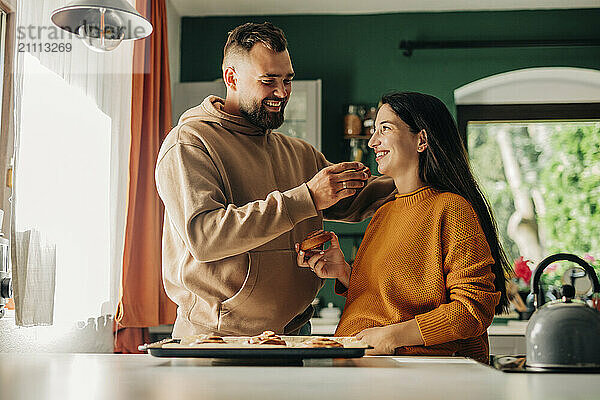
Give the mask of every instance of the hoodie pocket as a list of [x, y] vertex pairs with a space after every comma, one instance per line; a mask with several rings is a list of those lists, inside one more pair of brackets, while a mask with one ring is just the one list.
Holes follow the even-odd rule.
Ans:
[[240, 289], [231, 297], [221, 302], [220, 316], [224, 315], [233, 310], [246, 301], [254, 289], [258, 275], [258, 269], [260, 258], [260, 253], [247, 253], [248, 258], [247, 271], [246, 277]]
[[296, 254], [294, 250], [284, 249], [255, 252], [250, 252], [250, 262], [247, 280], [239, 292], [229, 299], [222, 302], [219, 317], [218, 330], [224, 332], [230, 332], [236, 335], [254, 335], [266, 330], [272, 330], [279, 333], [283, 332], [285, 325], [298, 315], [304, 312], [314, 298], [321, 286], [321, 280], [311, 271], [307, 268], [299, 268], [296, 264]]

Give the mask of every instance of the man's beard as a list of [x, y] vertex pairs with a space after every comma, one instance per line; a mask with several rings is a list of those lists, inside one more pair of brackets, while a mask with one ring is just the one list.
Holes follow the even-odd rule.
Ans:
[[[266, 130], [278, 128], [284, 123], [284, 111], [286, 102], [282, 101], [280, 112], [271, 112], [267, 110], [262, 102], [258, 103], [251, 100], [247, 102], [240, 100], [240, 113], [250, 122], [254, 125]], [[281, 99], [275, 99], [279, 101]]]

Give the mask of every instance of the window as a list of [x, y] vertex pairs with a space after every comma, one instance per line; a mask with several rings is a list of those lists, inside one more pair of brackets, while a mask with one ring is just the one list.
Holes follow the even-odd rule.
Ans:
[[[501, 239], [510, 261], [522, 256], [533, 261], [531, 268], [549, 254], [561, 252], [573, 253], [594, 263], [600, 255], [600, 103], [582, 104], [490, 105], [458, 105], [458, 118], [462, 133], [466, 136], [469, 155], [474, 172], [491, 205], [496, 218]], [[561, 278], [568, 266], [562, 266], [543, 276], [543, 283], [561, 287]]]
[[[485, 191], [494, 211], [505, 248], [512, 260], [522, 255], [538, 262], [549, 253], [568, 252], [580, 255], [597, 252], [600, 248], [600, 119], [596, 121], [524, 122], [511, 122], [470, 124], [468, 128], [468, 148], [473, 169]], [[500, 168], [490, 168], [491, 164]]]
[[36, 230], [41, 232], [45, 241], [56, 246], [56, 281], [54, 318], [56, 322], [72, 322], [100, 314], [101, 303], [109, 301], [110, 236], [109, 231], [109, 201], [111, 121], [82, 91], [69, 85], [59, 76], [46, 68], [33, 56], [25, 54], [24, 63], [21, 129], [17, 170], [16, 201], [17, 231]]
[[[600, 231], [593, 222], [599, 217], [596, 202], [600, 163], [597, 139], [600, 135], [600, 71], [566, 66], [530, 68], [506, 72], [480, 79], [456, 89], [454, 93], [459, 129], [467, 144], [473, 167], [492, 206], [509, 259], [521, 256], [532, 259], [531, 268], [544, 257], [558, 251], [574, 253], [585, 258], [600, 271], [600, 263], [591, 256], [600, 256], [597, 235]], [[561, 287], [564, 271], [569, 266], [562, 263], [547, 269], [541, 279], [546, 284]], [[577, 282], [588, 283], [588, 279], [578, 279]], [[519, 285], [527, 286], [523, 280], [518, 280]], [[576, 284], [577, 293], [584, 294], [585, 290], [579, 290]]]

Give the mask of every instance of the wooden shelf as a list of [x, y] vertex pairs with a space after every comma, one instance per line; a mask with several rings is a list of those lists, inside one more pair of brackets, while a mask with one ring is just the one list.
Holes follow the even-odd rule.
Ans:
[[367, 140], [371, 138], [371, 136], [363, 135], [344, 135], [344, 139], [360, 139]]

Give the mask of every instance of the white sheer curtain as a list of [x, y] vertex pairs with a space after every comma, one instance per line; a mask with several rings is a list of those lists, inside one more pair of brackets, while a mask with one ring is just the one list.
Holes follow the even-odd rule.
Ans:
[[[133, 44], [125, 41], [113, 52], [97, 53], [90, 50], [77, 38], [53, 26], [49, 17], [53, 10], [65, 5], [68, 0], [19, 0], [17, 8], [17, 51], [15, 86], [16, 165], [14, 178], [13, 265], [17, 325], [28, 326], [51, 324], [70, 327], [80, 320], [79, 327], [92, 323], [106, 335], [111, 329], [109, 316], [116, 311], [121, 273], [126, 209], [130, 131], [131, 87]], [[55, 307], [47, 307], [52, 298]]]

